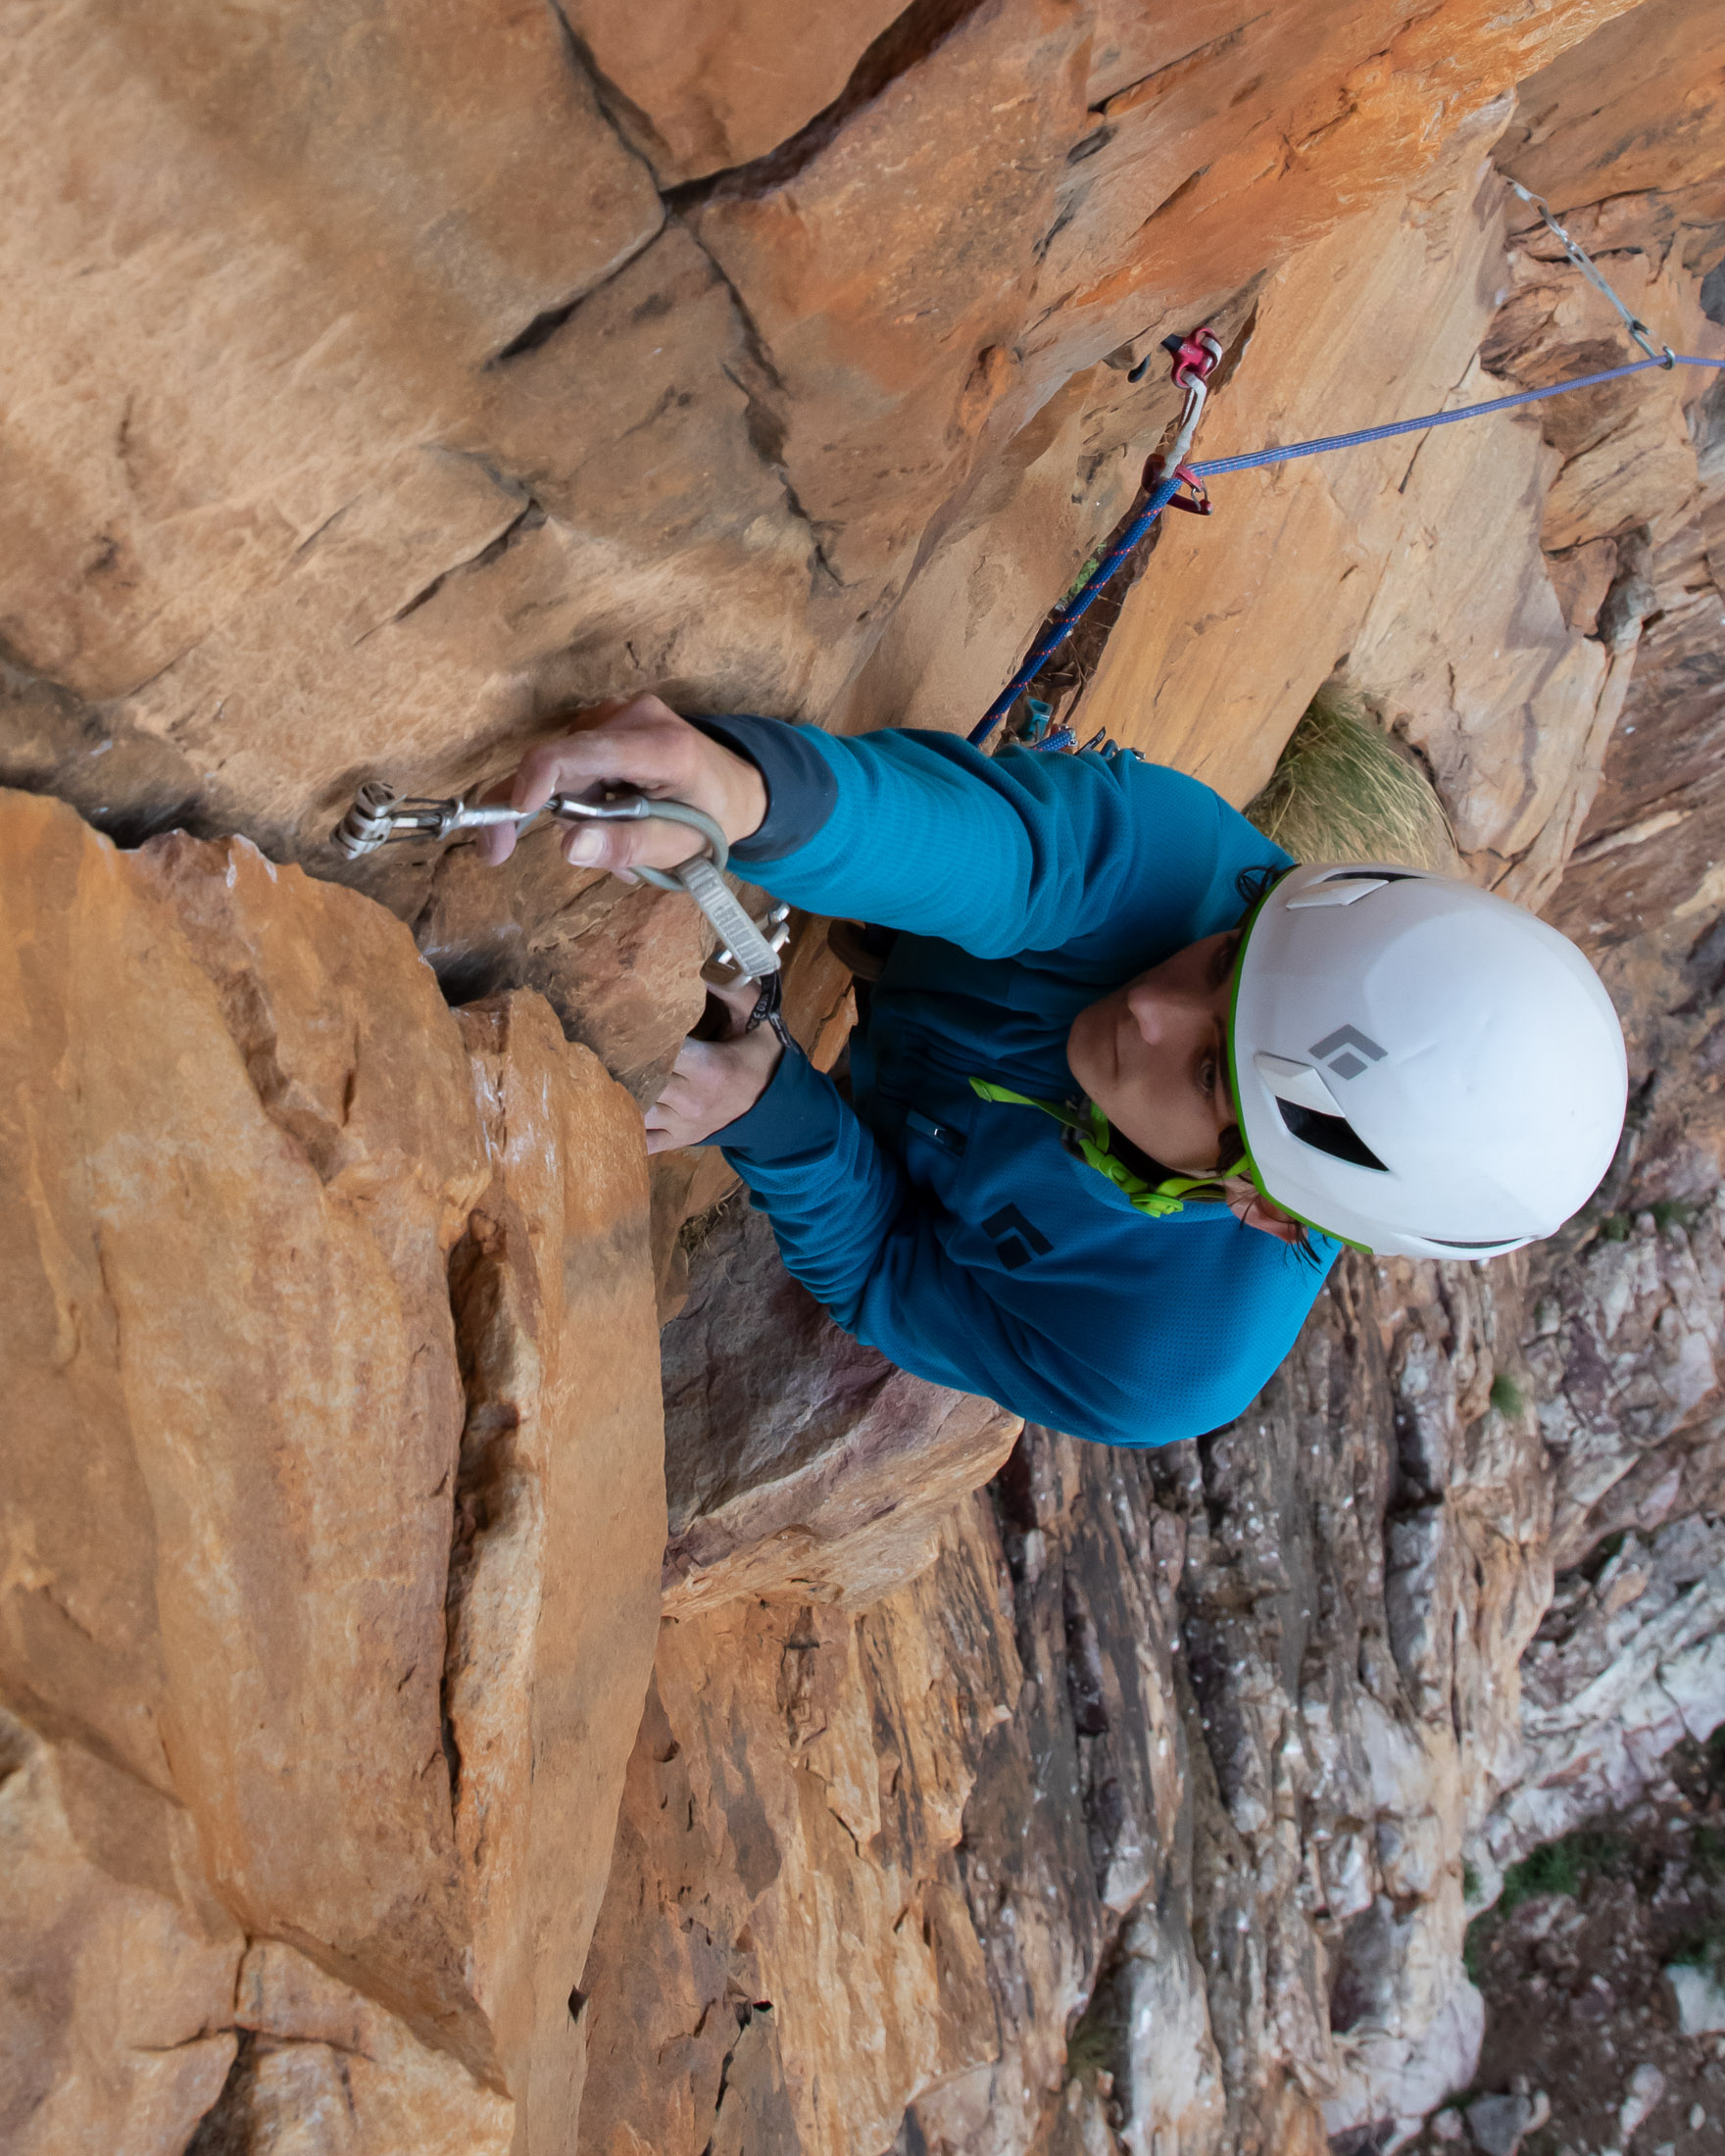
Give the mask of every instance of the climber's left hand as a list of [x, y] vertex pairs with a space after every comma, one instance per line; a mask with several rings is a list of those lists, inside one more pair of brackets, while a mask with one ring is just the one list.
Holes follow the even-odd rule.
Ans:
[[646, 1140], [649, 1154], [699, 1144], [740, 1117], [758, 1102], [777, 1068], [783, 1047], [770, 1027], [763, 1024], [750, 1034], [742, 1030], [758, 1000], [759, 983], [747, 980], [710, 990], [731, 1012], [731, 1033], [721, 1041], [686, 1040], [659, 1097], [645, 1114]]

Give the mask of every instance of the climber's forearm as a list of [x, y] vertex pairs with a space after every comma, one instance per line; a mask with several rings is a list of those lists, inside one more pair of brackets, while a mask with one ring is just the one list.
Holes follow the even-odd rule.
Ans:
[[[768, 718], [684, 720], [652, 696], [583, 714], [574, 731], [525, 757], [512, 788], [516, 806], [531, 810], [558, 789], [579, 793], [609, 782], [693, 803], [721, 823], [738, 868], [778, 897], [815, 913], [845, 915], [950, 941], [982, 957], [1068, 948], [1078, 939], [1109, 932], [1089, 953], [1103, 975], [1133, 963], [1142, 949], [1191, 942], [1247, 867], [1287, 861], [1210, 789], [1182, 774], [1126, 757], [1047, 757], [1016, 749], [989, 759], [953, 735], [890, 730], [846, 739]], [[652, 817], [640, 821], [573, 825], [563, 843], [570, 861], [616, 871], [679, 865], [693, 850], [686, 827]], [[487, 858], [504, 859], [513, 841], [506, 826], [480, 839]]]
[[1251, 861], [1285, 860], [1208, 788], [1185, 775], [1130, 758], [1043, 756], [1016, 749], [989, 759], [954, 736], [900, 730], [842, 738], [761, 718], [700, 722], [760, 765], [771, 804], [761, 829], [735, 851], [738, 866], [776, 897], [816, 913], [852, 917], [948, 940], [982, 957], [1060, 948], [1110, 924], [1125, 938], [1124, 959], [1148, 945], [1190, 940], [1193, 921], [1213, 908], [1214, 894]]

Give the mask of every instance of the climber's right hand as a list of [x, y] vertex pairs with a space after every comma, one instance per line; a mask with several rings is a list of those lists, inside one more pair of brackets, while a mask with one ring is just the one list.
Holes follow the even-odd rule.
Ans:
[[[513, 780], [487, 791], [486, 801], [507, 801], [525, 813], [542, 807], [556, 793], [583, 794], [598, 785], [627, 786], [651, 797], [681, 800], [709, 813], [733, 845], [753, 835], [766, 815], [765, 784], [755, 765], [691, 725], [652, 694], [602, 704], [574, 716], [569, 733], [527, 751]], [[570, 824], [561, 848], [572, 865], [604, 868], [633, 881], [627, 871], [636, 866], [674, 868], [703, 851], [702, 841], [685, 827], [650, 817], [639, 822]], [[497, 866], [508, 859], [517, 842], [514, 826], [485, 827], [474, 836], [479, 858]]]

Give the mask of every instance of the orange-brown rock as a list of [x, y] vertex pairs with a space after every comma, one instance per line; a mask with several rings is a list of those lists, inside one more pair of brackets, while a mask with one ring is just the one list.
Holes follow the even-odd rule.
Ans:
[[8, 1715], [0, 1714], [0, 1953], [5, 2008], [0, 2017], [0, 2139], [20, 2156], [76, 2156], [123, 2149], [137, 2156], [178, 2156], [222, 2091], [237, 2048], [228, 2027], [244, 1939], [230, 1916], [205, 1891], [188, 1907], [182, 1886], [200, 1876], [196, 1828], [187, 1812], [132, 1776], [75, 1744], [48, 1744]]
[[[55, 803], [7, 800], [8, 1095], [31, 1103], [8, 1147], [7, 1174], [29, 1234], [11, 1245], [9, 1542], [33, 1557], [8, 1594], [8, 1688], [16, 1699], [189, 1804], [216, 1886], [247, 1926], [295, 1937], [479, 2063], [488, 2049], [462, 1973], [465, 1930], [439, 1740], [443, 1592], [452, 1473], [464, 1411], [449, 1316], [446, 1254], [488, 1173], [459, 1033], [395, 922], [342, 892], [280, 875], [254, 848], [169, 841], [126, 860]], [[154, 1682], [113, 1678], [141, 1659]]]
[[[1444, 437], [1396, 441], [1214, 480], [1215, 517], [1172, 519], [1158, 544], [1151, 568], [1130, 596], [1080, 709], [1079, 721], [1203, 777], [1241, 804], [1262, 784], [1301, 710], [1349, 652], [1375, 588], [1420, 572], [1426, 545], [1368, 531], [1373, 513], [1386, 498], [1404, 515], [1401, 482]], [[1207, 458], [1364, 426], [1443, 406], [1491, 318], [1490, 269], [1502, 246], [1496, 185], [1485, 165], [1493, 124], [1462, 137], [1424, 190], [1363, 218], [1299, 255], [1259, 295], [1246, 351], [1211, 407], [1200, 442]], [[1490, 442], [1490, 469], [1505, 472], [1509, 499], [1537, 490], [1538, 430], [1511, 427]], [[1496, 582], [1519, 595], [1529, 570], [1544, 581], [1535, 533], [1518, 533], [1523, 575]], [[1409, 608], [1421, 627], [1442, 635], [1427, 607]], [[1469, 471], [1487, 445], [1463, 440]], [[1500, 532], [1503, 509], [1494, 502], [1485, 528]]]
[[[102, 0], [41, 0], [6, 84], [21, 156], [8, 226], [20, 514], [0, 554], [0, 615], [32, 729], [28, 765], [97, 812], [197, 810], [315, 846], [360, 774], [441, 793], [491, 773], [567, 699], [650, 685], [700, 704], [831, 714], [908, 578], [934, 567], [972, 484], [1025, 468], [1012, 439], [1063, 386], [1165, 315], [1215, 309], [1341, 219], [1416, 181], [1462, 121], [1616, 10], [1609, 0], [1498, 10], [1460, 0], [1419, 14], [1397, 0], [1256, 18], [1228, 1], [1175, 29], [1145, 10], [1015, 0], [916, 17], [857, 71], [880, 11], [785, 27], [743, 9], [675, 38], [679, 74], [645, 85], [626, 54], [662, 32], [594, 0], [568, 42], [551, 13], [498, 0], [480, 20], [408, 26], [382, 0], [330, 0], [282, 36], [246, 36], [201, 0], [180, 0], [145, 40]], [[626, 125], [699, 132], [720, 111], [731, 157], [796, 131], [795, 154], [701, 192], [669, 225], [645, 165], [618, 137], [605, 105]], [[1024, 635], [1109, 522], [1115, 496], [1077, 472], [1069, 535], [1024, 587], [969, 580], [962, 636], [990, 656]], [[1165, 413], [1166, 396], [1109, 377], [1110, 449]], [[81, 121], [75, 143], [32, 122], [73, 87]], [[829, 126], [797, 131], [846, 82]]]
[[[185, 0], [141, 24], [122, 9], [50, 5], [31, 8], [7, 76], [15, 126], [73, 96], [90, 123], [88, 156], [35, 132], [39, 154], [15, 169], [14, 269], [21, 300], [12, 392], [33, 410], [18, 448], [21, 513], [2, 604], [10, 637], [40, 668], [99, 696], [126, 690], [202, 639], [237, 604], [270, 589], [316, 531], [370, 523], [374, 593], [408, 602], [444, 547], [443, 567], [488, 545], [523, 507], [482, 468], [413, 445], [434, 440], [475, 368], [547, 311], [570, 305], [654, 236], [664, 215], [647, 175], [605, 126], [546, 10], [512, 0], [427, 24], [383, 0], [335, 0], [281, 30], [244, 31]], [[392, 534], [375, 512], [385, 501], [406, 517]], [[102, 417], [79, 457], [80, 415]]]
[[471, 1926], [474, 1984], [522, 2123], [522, 2148], [567, 2148], [585, 2054], [569, 2000], [604, 1891], [622, 1759], [651, 1669], [664, 1518], [664, 1468], [653, 1392], [657, 1363], [643, 1143], [633, 1106], [589, 1053], [567, 1048], [550, 1008], [535, 994], [521, 993], [461, 1013], [495, 1173], [451, 1255], [450, 1282], [466, 1398], [448, 1587], [444, 1711], [453, 1750], [455, 1831]]
[[[688, 181], [722, 168], [741, 166], [775, 149], [840, 97], [876, 37], [885, 34], [902, 12], [897, 0], [874, 0], [838, 10], [813, 8], [790, 12], [753, 0], [641, 9], [617, 0], [572, 0], [566, 17], [599, 72], [611, 116], [649, 158], [661, 185]], [[895, 65], [891, 50], [879, 54], [875, 72], [883, 79]]]
[[773, 365], [772, 398], [786, 476], [819, 539], [821, 564], [842, 583], [876, 592], [902, 587], [928, 521], [960, 485], [994, 408], [1014, 392], [1020, 366], [1013, 349], [1034, 281], [1037, 241], [1056, 220], [1055, 190], [1069, 148], [1083, 132], [1083, 15], [1060, 0], [983, 0], [923, 59], [859, 114], [800, 171], [763, 192], [718, 192], [697, 217], [696, 231], [741, 298]]
[[674, 1616], [742, 1597], [867, 1604], [931, 1562], [943, 1519], [1001, 1465], [1021, 1427], [1021, 1418], [996, 1404], [911, 1377], [842, 1332], [781, 1266], [767, 1221], [739, 1196], [714, 1223], [690, 1268], [688, 1300], [663, 1334], [669, 1540], [665, 1554], [665, 1608]]
[[581, 2035], [567, 2009], [604, 1880], [613, 1817], [656, 1632], [664, 1509], [644, 1153], [635, 1107], [529, 993], [467, 1014], [468, 1043], [400, 924], [362, 897], [276, 867], [248, 844], [169, 839], [124, 856], [50, 800], [5, 796], [6, 1179], [23, 1229], [7, 1247], [8, 1419], [0, 1681], [18, 1712], [180, 1831], [153, 1880], [241, 1933], [289, 1941], [346, 1990], [364, 1994], [459, 2075], [488, 2082], [524, 2150], [564, 2147], [580, 2077]]
[[411, 2147], [432, 2156], [506, 2156], [512, 2148], [538, 2143], [520, 2131], [513, 2104], [473, 2080], [446, 2055], [424, 2047], [397, 2021], [280, 1942], [262, 1940], [250, 1945], [240, 1968], [231, 2017], [239, 2033], [237, 2057], [217, 2105], [200, 2129], [219, 2144], [284, 2153], [303, 2144], [309, 2131], [345, 2136], [336, 2144], [371, 2156]]
[[1568, 53], [1554, 55], [1518, 92], [1516, 118], [1505, 139], [1505, 166], [1528, 188], [1547, 196], [1558, 212], [1635, 195], [1684, 189], [1718, 168], [1717, 121], [1725, 86], [1720, 73], [1725, 57], [1725, 27], [1706, 0], [1656, 0], [1656, 5], [1622, 12]]
[[0, 1884], [0, 1961], [5, 1965], [7, 2011], [0, 2023], [0, 2132], [25, 2156], [178, 2156], [199, 2134], [262, 2153], [298, 2148], [335, 2112], [351, 2156], [383, 2156], [407, 2146], [460, 2156], [505, 2156], [515, 2137], [515, 2107], [444, 2052], [422, 2046], [400, 2021], [277, 1941], [251, 1944], [205, 1885], [190, 1813], [74, 1743], [49, 1745], [6, 1715], [0, 1833], [7, 1858]]
[[582, 2156], [698, 2156], [702, 2149], [802, 2148], [835, 2155], [891, 2145], [911, 2092], [996, 2056], [995, 2014], [955, 1851], [979, 1757], [1019, 1689], [1016, 1655], [1000, 1606], [986, 1506], [972, 1501], [943, 1529], [937, 1565], [862, 1616], [807, 1606], [740, 1602], [665, 1623], [653, 1694], [631, 1764], [613, 1879], [585, 1979], [591, 2063], [579, 2129]]
[[458, 844], [404, 870], [385, 863], [387, 897], [409, 914], [420, 953], [440, 975], [446, 994], [457, 1003], [515, 987], [534, 988], [549, 1002], [568, 1036], [602, 1055], [610, 1071], [645, 1104], [653, 1101], [682, 1040], [700, 1018], [706, 998], [699, 967], [713, 941], [711, 928], [691, 899], [643, 886], [624, 892], [604, 872], [571, 870], [558, 850], [560, 833], [547, 827], [529, 832], [503, 872], [483, 866], [469, 844]]
[[[8, 1373], [0, 1679], [21, 1719], [7, 1754], [9, 2132], [57, 2149], [301, 2148], [333, 2118], [353, 2156], [451, 2150], [605, 2150], [922, 2149], [934, 2156], [1227, 2156], [1387, 2145], [1471, 2069], [1466, 1896], [1587, 1788], [1622, 1793], [1673, 1730], [1725, 1710], [1694, 1512], [1725, 1503], [1716, 1212], [1725, 1031], [1718, 851], [1719, 409], [1703, 381], [1649, 377], [1572, 404], [1219, 484], [1216, 520], [1169, 526], [1088, 693], [1092, 720], [1248, 795], [1313, 687], [1338, 672], [1427, 760], [1478, 875], [1552, 909], [1599, 953], [1630, 1022], [1637, 1116], [1613, 1175], [1569, 1238], [1494, 1270], [1343, 1264], [1278, 1381], [1235, 1427], [1150, 1462], [1029, 1432], [981, 1498], [1010, 1420], [886, 1371], [792, 1296], [715, 1163], [659, 1162], [650, 1241], [636, 1112], [567, 1034], [645, 1098], [698, 1004], [702, 928], [687, 906], [566, 872], [539, 838], [499, 876], [419, 847], [337, 872], [320, 840], [363, 774], [440, 794], [499, 776], [569, 701], [626, 688], [833, 724], [968, 724], [1119, 514], [1174, 407], [1155, 340], [1211, 315], [1230, 350], [1205, 452], [1398, 416], [1618, 358], [1616, 325], [1503, 187], [1505, 172], [1547, 191], [1661, 335], [1721, 347], [1717, 25], [1700, 0], [1382, 0], [1173, 14], [1127, 0], [940, 0], [910, 10], [485, 6], [411, 20], [389, 0], [320, 0], [287, 26], [182, 0], [142, 26], [102, 0], [30, 0], [7, 78], [9, 522], [0, 537], [0, 776], [69, 798], [114, 833], [247, 831], [118, 855], [49, 803], [0, 802]], [[651, 1288], [691, 1302], [669, 1332], [673, 1606], [637, 1740], [664, 1555]], [[814, 931], [792, 964], [798, 1024], [834, 1053], [845, 1002]], [[1550, 1581], [1611, 1532], [1633, 1539], [1611, 1579]], [[631, 1744], [624, 1817], [591, 1952], [611, 1824]]]

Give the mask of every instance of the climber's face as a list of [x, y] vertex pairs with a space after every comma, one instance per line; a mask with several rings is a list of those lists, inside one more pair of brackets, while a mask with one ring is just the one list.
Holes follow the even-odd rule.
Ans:
[[1233, 931], [1194, 943], [1081, 1012], [1067, 1035], [1068, 1066], [1088, 1096], [1126, 1139], [1171, 1170], [1198, 1174], [1232, 1165], [1240, 1151], [1232, 1140], [1229, 1159], [1222, 1160], [1223, 1136], [1238, 1122], [1230, 1094], [1226, 1032], [1241, 936]]

